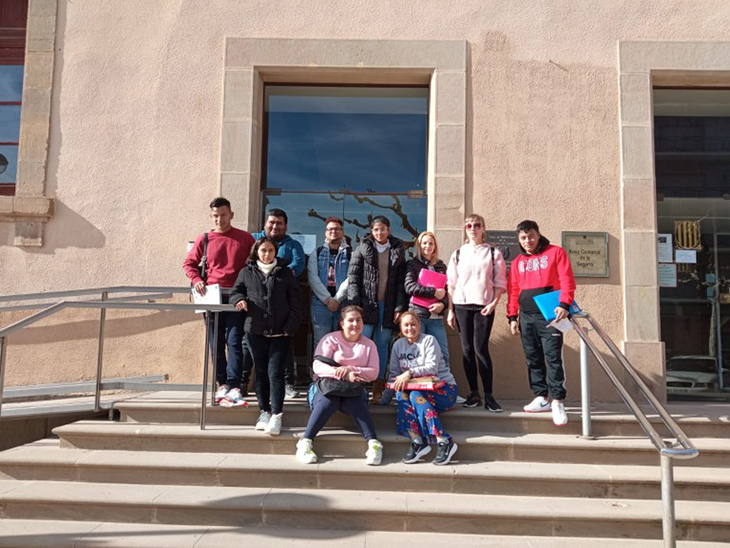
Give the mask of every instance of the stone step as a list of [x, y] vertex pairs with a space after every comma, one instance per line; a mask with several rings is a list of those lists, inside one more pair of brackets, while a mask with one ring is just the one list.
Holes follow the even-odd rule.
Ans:
[[[457, 407], [441, 415], [446, 430], [503, 432], [514, 433], [558, 433], [580, 435], [582, 431], [580, 407], [568, 406], [569, 424], [558, 429], [553, 423], [551, 413], [526, 413], [521, 410], [524, 402], [508, 401], [502, 403], [504, 409], [503, 413], [491, 413], [482, 408], [468, 409]], [[170, 399], [139, 398], [131, 401], [118, 402], [115, 406], [124, 422], [196, 424], [200, 423], [200, 408], [199, 393], [196, 398]], [[619, 407], [613, 406], [609, 410], [600, 408], [593, 409], [591, 427], [593, 436], [644, 436], [643, 431], [634, 416]], [[730, 427], [722, 414], [703, 416], [680, 412], [673, 415], [688, 437], [730, 437]], [[218, 406], [207, 406], [206, 419], [207, 424], [250, 425], [256, 422], [259, 412], [255, 397], [248, 397], [249, 408], [225, 408]], [[285, 401], [284, 410], [287, 424], [302, 427], [306, 425], [310, 412], [304, 400]], [[372, 406], [371, 412], [376, 428], [393, 428], [396, 421], [396, 405], [384, 406]], [[330, 420], [329, 426], [347, 428], [354, 424], [351, 417], [338, 413]], [[660, 434], [665, 434], [666, 430], [659, 417], [650, 414], [650, 420]]]
[[[32, 481], [0, 481], [0, 503], [3, 518], [176, 524], [210, 526], [255, 526], [300, 528], [304, 537], [308, 527], [348, 531], [413, 531], [426, 533], [469, 534], [514, 534], [552, 537], [557, 531], [561, 536], [594, 538], [615, 537], [661, 539], [661, 502], [630, 499], [602, 499], [481, 495], [441, 493], [415, 493], [388, 491], [319, 490], [239, 487], [135, 485], [99, 483]], [[730, 539], [730, 503], [690, 501], [677, 501], [676, 508], [678, 538], [715, 542]]]
[[[93, 521], [69, 521], [6, 519], [1, 522], [3, 533], [0, 537], [0, 548], [46, 548], [51, 545], [55, 548], [114, 547], [133, 548], [239, 548], [243, 546], [274, 548], [291, 548], [294, 544], [301, 548], [370, 548], [374, 546], [403, 545], [433, 548], [536, 548], [585, 548], [587, 539], [572, 537], [525, 537], [486, 535], [440, 534], [412, 532], [351, 531], [278, 528], [268, 528], [151, 524], [134, 523], [130, 524]], [[606, 538], [600, 540], [602, 548], [664, 548], [663, 540], [650, 540]], [[726, 548], [726, 543], [691, 541], [678, 541], [677, 548]]]
[[[62, 447], [74, 447], [82, 449], [116, 449], [139, 451], [200, 452], [273, 454], [294, 454], [297, 440], [304, 428], [284, 427], [280, 436], [271, 436], [255, 430], [251, 426], [213, 425], [201, 431], [197, 425], [174, 424], [170, 425], [85, 421], [53, 429], [54, 434], [60, 437]], [[591, 440], [565, 434], [531, 434], [517, 435], [452, 431], [452, 435], [459, 445], [458, 459], [479, 462], [502, 461], [551, 462], [560, 463], [658, 465], [660, 455], [647, 438], [602, 438]], [[321, 456], [362, 457], [366, 449], [365, 443], [360, 435], [349, 431], [327, 428], [320, 433], [315, 442], [315, 451]], [[725, 467], [730, 457], [730, 439], [700, 438], [695, 441], [701, 456], [690, 461], [676, 460], [677, 465]], [[379, 438], [385, 445], [384, 454], [389, 458], [399, 458], [407, 451], [407, 440], [390, 430], [379, 432]]]
[[[537, 496], [547, 493], [556, 497], [660, 499], [660, 471], [658, 466], [631, 466], [520, 462], [465, 462], [439, 467], [426, 462], [410, 465], [401, 464], [399, 456], [384, 459], [382, 466], [368, 468], [362, 458], [321, 459], [316, 465], [302, 465], [291, 455], [267, 455], [204, 453], [135, 452], [112, 450], [63, 449], [46, 442], [42, 445], [30, 444], [0, 454], [0, 479], [126, 483], [170, 485], [234, 486], [290, 488], [377, 490], [384, 486], [397, 491]], [[679, 499], [730, 502], [730, 474], [723, 468], [680, 467], [675, 470], [675, 497]]]

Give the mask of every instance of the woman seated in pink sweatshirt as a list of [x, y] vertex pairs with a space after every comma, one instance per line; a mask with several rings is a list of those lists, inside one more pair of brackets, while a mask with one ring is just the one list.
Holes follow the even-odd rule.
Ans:
[[[362, 309], [357, 306], [348, 306], [343, 308], [340, 318], [340, 331], [333, 332], [322, 338], [316, 348], [313, 366], [315, 381], [314, 394], [311, 400], [312, 411], [303, 437], [297, 444], [296, 458], [303, 463], [308, 464], [317, 462], [317, 456], [313, 450], [313, 440], [335, 412], [340, 411], [353, 417], [367, 442], [366, 463], [370, 465], [379, 465], [382, 459], [382, 443], [378, 441], [368, 405], [368, 395], [363, 383], [376, 380], [379, 370], [379, 361], [377, 348], [372, 340], [362, 335], [363, 327]], [[333, 381], [346, 381], [341, 384]], [[324, 391], [333, 391], [325, 395]]]

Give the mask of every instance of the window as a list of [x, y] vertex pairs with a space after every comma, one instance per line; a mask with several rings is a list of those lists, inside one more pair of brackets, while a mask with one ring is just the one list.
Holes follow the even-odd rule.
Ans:
[[3, 0], [0, 4], [0, 195], [14, 195], [17, 177], [18, 153], [22, 92], [25, 39], [28, 11], [28, 0]]
[[394, 235], [409, 243], [426, 227], [426, 182], [429, 91], [427, 87], [369, 87], [268, 85], [265, 90], [264, 135], [264, 157], [262, 179], [262, 210], [275, 207], [286, 210], [289, 217], [289, 232], [316, 235], [317, 246], [323, 242], [323, 220], [331, 214], [344, 218], [346, 233], [356, 243], [367, 231], [370, 218], [381, 213], [390, 219]]

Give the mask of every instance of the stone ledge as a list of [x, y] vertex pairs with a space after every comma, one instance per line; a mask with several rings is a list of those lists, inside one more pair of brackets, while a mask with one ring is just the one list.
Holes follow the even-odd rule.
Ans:
[[0, 222], [29, 221], [36, 221], [47, 222], [52, 217], [53, 211], [53, 199], [41, 196], [0, 196]]

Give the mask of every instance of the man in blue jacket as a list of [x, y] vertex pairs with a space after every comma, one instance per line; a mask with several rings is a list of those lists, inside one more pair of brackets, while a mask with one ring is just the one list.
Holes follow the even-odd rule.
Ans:
[[[296, 279], [300, 277], [306, 266], [306, 257], [302, 245], [287, 234], [288, 222], [288, 217], [285, 211], [277, 208], [267, 210], [267, 215], [262, 232], [253, 234], [255, 241], [264, 236], [270, 237], [277, 242], [278, 249], [277, 256], [290, 262], [288, 266], [292, 271]], [[287, 399], [295, 398], [300, 395], [294, 386], [296, 378], [292, 347], [285, 372], [285, 395]]]

